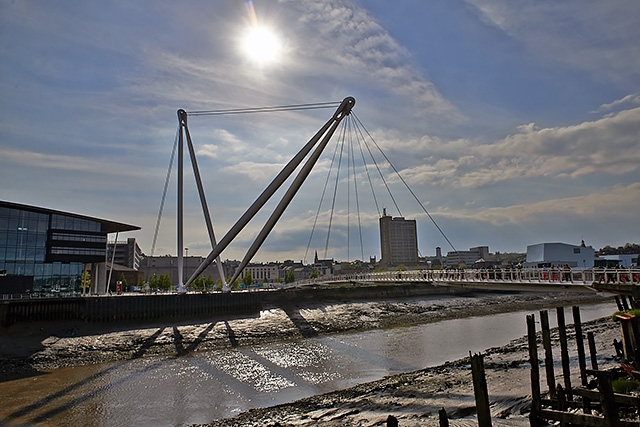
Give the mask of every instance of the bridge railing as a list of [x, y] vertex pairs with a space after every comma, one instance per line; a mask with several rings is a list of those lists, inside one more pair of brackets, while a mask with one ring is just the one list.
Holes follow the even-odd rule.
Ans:
[[[383, 282], [486, 282], [553, 283], [571, 283], [589, 285], [596, 283], [640, 284], [640, 268], [619, 268], [613, 269], [597, 268], [564, 269], [560, 268], [508, 269], [461, 269], [427, 270], [393, 271], [339, 275], [333, 276], [329, 281]], [[325, 278], [312, 281], [308, 283], [328, 282]], [[298, 282], [302, 284], [307, 282]]]

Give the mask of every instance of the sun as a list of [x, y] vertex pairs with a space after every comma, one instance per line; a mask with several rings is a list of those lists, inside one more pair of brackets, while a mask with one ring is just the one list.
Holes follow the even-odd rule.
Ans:
[[275, 62], [278, 59], [282, 49], [281, 43], [277, 36], [273, 31], [266, 27], [260, 26], [252, 26], [244, 37], [243, 44], [243, 52], [253, 61], [260, 64], [266, 64]]

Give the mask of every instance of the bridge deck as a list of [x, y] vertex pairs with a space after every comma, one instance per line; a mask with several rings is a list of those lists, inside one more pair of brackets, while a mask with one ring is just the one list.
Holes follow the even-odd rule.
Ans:
[[383, 272], [336, 276], [297, 283], [298, 285], [324, 283], [335, 283], [371, 284], [380, 283], [419, 283], [432, 284], [438, 286], [454, 286], [474, 289], [495, 290], [579, 292], [604, 292], [627, 295], [632, 295], [640, 292], [640, 268], [614, 269], [587, 268], [585, 269], [549, 269], [492, 269], [422, 270]]

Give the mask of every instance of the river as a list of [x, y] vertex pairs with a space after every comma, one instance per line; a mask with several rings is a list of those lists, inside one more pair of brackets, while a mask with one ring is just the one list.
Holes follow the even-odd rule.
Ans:
[[[250, 408], [276, 405], [378, 379], [386, 376], [437, 365], [505, 344], [526, 334], [526, 311], [445, 321], [414, 326], [326, 336], [301, 340], [190, 354], [186, 356], [165, 358], [143, 358], [103, 364], [56, 369], [42, 374], [1, 383], [0, 426], [116, 426], [131, 425], [178, 426], [209, 422], [215, 419], [233, 416]], [[582, 322], [610, 315], [615, 309], [611, 302], [581, 307]], [[567, 323], [573, 323], [570, 309], [566, 310]], [[556, 316], [550, 313], [552, 327]]]

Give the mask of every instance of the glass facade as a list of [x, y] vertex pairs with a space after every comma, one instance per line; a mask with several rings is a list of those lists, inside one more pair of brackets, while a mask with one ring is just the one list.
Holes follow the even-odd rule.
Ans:
[[[0, 276], [21, 276], [23, 281], [32, 278], [33, 284], [31, 288], [33, 293], [79, 293], [83, 267], [83, 263], [100, 262], [105, 260], [107, 233], [101, 232], [101, 222], [57, 213], [48, 213], [44, 210], [32, 210], [0, 206]], [[0, 288], [0, 294], [5, 293]]]

